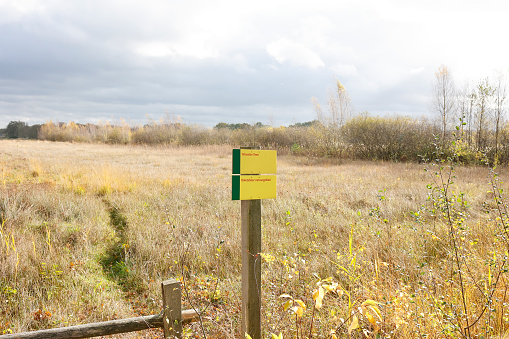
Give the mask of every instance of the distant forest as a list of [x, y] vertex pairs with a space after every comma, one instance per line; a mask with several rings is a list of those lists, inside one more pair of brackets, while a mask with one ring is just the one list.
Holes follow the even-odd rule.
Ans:
[[310, 157], [325, 157], [343, 159], [357, 159], [403, 161], [422, 161], [428, 159], [454, 157], [457, 161], [465, 163], [481, 163], [486, 160], [492, 163], [509, 163], [509, 123], [506, 118], [506, 77], [498, 72], [493, 79], [485, 78], [474, 86], [466, 85], [457, 90], [451, 74], [446, 66], [440, 66], [435, 74], [435, 81], [432, 92], [431, 115], [419, 118], [399, 115], [373, 116], [367, 112], [355, 113], [351, 106], [349, 96], [344, 86], [338, 80], [334, 89], [329, 90], [327, 104], [323, 107], [316, 99], [312, 98], [317, 120], [286, 126], [272, 127], [259, 122], [254, 124], [221, 122], [212, 128], [186, 124], [178, 117], [168, 116], [144, 125], [132, 126], [124, 122], [117, 124], [103, 123], [99, 124], [55, 123], [51, 122], [30, 126], [20, 121], [11, 121], [5, 129], [0, 130], [0, 136], [11, 139], [22, 138], [56, 141], [121, 144], [166, 145], [205, 145], [258, 146]]
[[19, 138], [28, 139], [38, 139], [38, 133], [42, 125], [38, 124], [30, 126], [24, 122], [20, 121], [10, 121], [6, 128], [0, 130], [0, 137], [4, 138], [13, 139]]
[[22, 138], [52, 141], [121, 144], [192, 146], [203, 145], [259, 146], [266, 149], [272, 149], [303, 156], [345, 159], [384, 160], [393, 161], [418, 161], [435, 158], [437, 150], [444, 156], [456, 154], [459, 161], [466, 163], [480, 163], [486, 156], [504, 163], [509, 161], [509, 125], [504, 125], [500, 132], [498, 149], [494, 147], [494, 130], [485, 131], [486, 142], [479, 149], [476, 132], [466, 130], [463, 126], [447, 130], [445, 143], [442, 137], [443, 131], [438, 121], [400, 116], [377, 117], [364, 112], [346, 120], [341, 126], [330, 125], [318, 120], [288, 126], [272, 127], [261, 123], [251, 124], [244, 123], [240, 124], [219, 123], [212, 128], [185, 124], [176, 120], [161, 119], [142, 126], [130, 126], [126, 124], [95, 124], [59, 123], [48, 122], [44, 124], [31, 126], [19, 121], [10, 122], [6, 129], [0, 130], [3, 137], [11, 139]]

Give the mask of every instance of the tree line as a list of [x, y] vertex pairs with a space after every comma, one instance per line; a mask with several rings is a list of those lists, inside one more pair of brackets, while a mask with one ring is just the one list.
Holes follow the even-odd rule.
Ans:
[[[230, 145], [234, 147], [254, 145], [302, 156], [354, 159], [406, 161], [418, 161], [421, 155], [431, 154], [431, 144], [435, 141], [434, 136], [441, 131], [434, 121], [394, 115], [383, 117], [372, 116], [368, 113], [360, 113], [348, 119], [341, 125], [336, 126], [317, 120], [286, 126], [273, 127], [261, 124], [245, 124], [238, 128], [222, 123], [212, 128], [185, 124], [180, 121], [163, 119], [141, 126], [130, 126], [126, 123], [114, 124], [107, 123], [99, 124], [55, 123], [49, 122], [38, 126], [37, 139], [59, 142], [75, 142], [121, 144], [190, 146], [205, 145]], [[24, 137], [24, 135], [9, 134], [9, 138]]]
[[351, 104], [350, 98], [344, 85], [337, 81], [334, 88], [329, 90], [326, 103], [322, 105], [316, 98], [311, 99], [317, 118], [312, 121], [285, 126], [274, 127], [258, 122], [253, 124], [220, 122], [210, 129], [197, 125], [186, 124], [178, 117], [168, 115], [158, 121], [152, 120], [144, 125], [132, 126], [123, 121], [114, 125], [107, 122], [98, 124], [58, 123], [48, 122], [41, 125], [29, 126], [22, 122], [10, 122], [6, 129], [0, 132], [8, 138], [29, 138], [54, 141], [108, 143], [113, 144], [175, 145], [187, 146], [213, 144], [239, 146], [258, 146], [310, 157], [329, 157], [333, 158], [402, 161], [418, 161], [436, 156], [437, 148], [444, 158], [455, 153], [463, 163], [480, 163], [487, 157], [490, 161], [498, 163], [509, 163], [509, 124], [506, 118], [506, 78], [500, 71], [492, 78], [484, 78], [474, 85], [464, 85], [458, 89], [449, 69], [442, 65], [436, 71], [431, 98], [431, 115], [414, 117], [400, 115], [374, 116], [366, 112], [356, 113]]
[[432, 110], [437, 115], [441, 131], [441, 140], [444, 145], [453, 138], [460, 139], [463, 144], [465, 151], [487, 154], [492, 160], [507, 162], [507, 149], [509, 142], [507, 135], [508, 123], [506, 119], [507, 93], [506, 74], [501, 71], [495, 71], [492, 77], [485, 77], [474, 84], [466, 83], [457, 88], [451, 72], [446, 65], [441, 65], [436, 72], [432, 95]]
[[38, 124], [32, 125], [31, 126], [24, 122], [20, 121], [10, 121], [5, 129], [0, 129], [0, 136], [4, 136], [6, 138], [13, 139], [17, 138], [30, 139], [38, 139], [38, 133], [42, 125]]

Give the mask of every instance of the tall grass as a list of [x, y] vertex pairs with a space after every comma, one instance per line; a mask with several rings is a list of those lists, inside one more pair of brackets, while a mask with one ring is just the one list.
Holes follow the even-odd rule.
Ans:
[[[504, 336], [507, 330], [506, 215], [503, 187], [508, 173], [503, 167], [497, 177], [485, 166], [449, 166], [448, 162], [428, 164], [315, 159], [280, 154], [278, 164], [278, 198], [262, 202], [262, 304], [264, 337], [281, 333], [283, 337], [389, 337], [393, 338], [430, 337], [440, 338]], [[193, 306], [205, 310], [204, 328], [210, 338], [240, 338], [240, 206], [230, 198], [231, 146], [156, 147], [2, 140], [1, 144], [0, 223], [0, 333], [16, 332], [160, 312], [160, 282], [173, 276], [186, 283], [185, 309]], [[192, 336], [202, 333], [196, 325], [187, 326], [187, 335]]]

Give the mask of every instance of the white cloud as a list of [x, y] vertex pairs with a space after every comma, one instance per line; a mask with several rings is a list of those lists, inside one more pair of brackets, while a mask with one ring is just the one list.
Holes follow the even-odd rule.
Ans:
[[339, 63], [331, 67], [331, 69], [334, 73], [336, 76], [343, 77], [352, 77], [357, 75], [357, 68], [355, 65], [351, 64], [345, 64]]
[[419, 67], [415, 68], [412, 68], [410, 71], [411, 74], [417, 74], [421, 73], [426, 69], [422, 66]]
[[281, 64], [288, 62], [295, 66], [302, 66], [314, 69], [325, 66], [325, 65], [320, 56], [306, 46], [286, 38], [282, 38], [267, 45], [267, 50], [268, 54]]
[[238, 72], [243, 73], [254, 73], [256, 70], [250, 66], [249, 61], [249, 59], [245, 56], [239, 53], [236, 53], [229, 61], [231, 66], [233, 66]]
[[165, 43], [161, 42], [146, 42], [144, 43], [135, 44], [134, 49], [137, 53], [143, 56], [152, 57], [163, 57], [173, 55], [176, 53]]
[[190, 41], [186, 43], [156, 42], [145, 42], [134, 44], [134, 50], [140, 55], [148, 57], [160, 57], [175, 56], [192, 57], [198, 59], [202, 59], [215, 58], [219, 56], [218, 51], [205, 43], [200, 41]]
[[20, 19], [33, 13], [40, 13], [44, 11], [44, 5], [40, 1], [34, 0], [17, 0], [15, 1], [0, 1], [0, 22], [15, 22]]

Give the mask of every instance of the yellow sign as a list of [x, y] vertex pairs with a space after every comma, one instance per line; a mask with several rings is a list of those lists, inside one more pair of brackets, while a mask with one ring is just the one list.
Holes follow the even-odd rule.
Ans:
[[272, 199], [276, 198], [276, 175], [234, 175], [232, 178], [232, 200], [243, 200], [266, 199]]
[[241, 149], [233, 149], [233, 158], [232, 174], [277, 174], [277, 151], [273, 150], [263, 150]]

